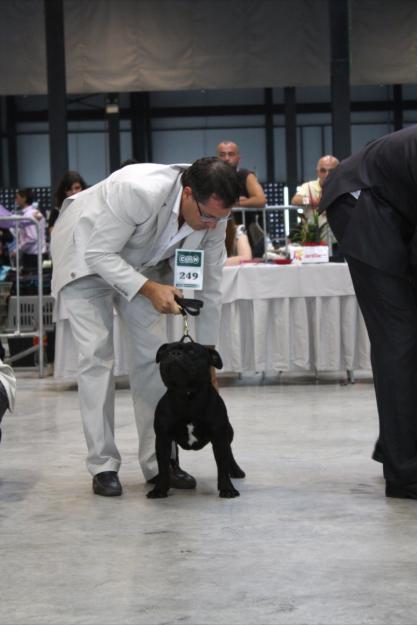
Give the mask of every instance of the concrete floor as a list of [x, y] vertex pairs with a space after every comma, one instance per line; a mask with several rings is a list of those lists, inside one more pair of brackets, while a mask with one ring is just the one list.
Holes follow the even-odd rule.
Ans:
[[117, 390], [118, 441], [124, 460], [120, 475], [124, 488], [123, 498], [107, 499], [92, 495], [91, 481], [84, 468], [84, 447], [75, 388], [56, 384], [52, 378], [39, 381], [31, 374], [19, 374], [19, 393], [15, 415], [5, 415], [0, 456], [0, 624], [5, 625], [57, 624], [144, 625], [304, 625], [417, 624], [417, 502], [385, 499], [380, 466], [369, 459], [376, 433], [376, 414], [372, 384], [361, 382], [351, 387], [334, 384], [227, 385], [221, 388], [235, 431], [235, 456], [249, 477], [237, 482], [242, 497], [224, 501], [217, 496], [215, 466], [210, 449], [182, 453], [182, 465], [198, 478], [196, 492], [172, 491], [167, 500], [149, 501], [136, 459], [136, 437], [128, 389]]

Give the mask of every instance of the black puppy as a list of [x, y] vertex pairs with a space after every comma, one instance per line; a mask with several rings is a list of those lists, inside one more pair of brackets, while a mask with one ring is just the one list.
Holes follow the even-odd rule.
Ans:
[[156, 362], [160, 364], [161, 377], [168, 390], [160, 400], [156, 408], [154, 425], [156, 436], [156, 451], [159, 473], [155, 488], [146, 495], [150, 498], [166, 498], [169, 488], [169, 463], [171, 454], [172, 442], [176, 442], [184, 449], [199, 450], [211, 441], [218, 470], [218, 481], [219, 497], [232, 498], [240, 495], [233, 485], [229, 477], [242, 478], [246, 475], [237, 464], [232, 454], [231, 445], [233, 438], [233, 430], [228, 418], [226, 406], [211, 381], [210, 365], [220, 369], [223, 363], [218, 352], [195, 342], [181, 342], [161, 345], [157, 353]]

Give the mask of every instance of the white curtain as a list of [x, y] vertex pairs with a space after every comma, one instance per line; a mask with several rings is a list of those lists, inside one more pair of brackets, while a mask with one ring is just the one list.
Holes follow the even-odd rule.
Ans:
[[[248, 88], [328, 85], [330, 80], [329, 68], [330, 62], [328, 0], [64, 0], [67, 92], [72, 93], [116, 92], [151, 90], [179, 90], [219, 88]], [[351, 84], [417, 83], [417, 0], [351, 0]], [[45, 94], [46, 90], [45, 36], [43, 0], [0, 0], [0, 95]]]

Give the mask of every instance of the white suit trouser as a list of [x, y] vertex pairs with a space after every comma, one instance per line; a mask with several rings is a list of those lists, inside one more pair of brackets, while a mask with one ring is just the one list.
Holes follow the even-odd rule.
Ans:
[[162, 383], [155, 359], [157, 350], [166, 340], [166, 319], [155, 310], [149, 300], [139, 295], [129, 302], [115, 291], [110, 285], [97, 275], [91, 275], [80, 279], [66, 286], [61, 292], [68, 314], [72, 332], [78, 347], [79, 357], [78, 383], [80, 407], [88, 450], [87, 467], [92, 476], [102, 471], [118, 471], [121, 463], [121, 458], [115, 443], [114, 430], [114, 381], [113, 306], [118, 312], [128, 348], [129, 374], [135, 417], [139, 438], [139, 462], [146, 480], [158, 474], [155, 451], [155, 438], [153, 426], [155, 406], [166, 390]]

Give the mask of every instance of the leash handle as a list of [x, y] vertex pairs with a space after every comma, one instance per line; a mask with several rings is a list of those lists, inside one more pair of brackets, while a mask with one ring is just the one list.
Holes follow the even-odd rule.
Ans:
[[183, 317], [184, 329], [184, 333], [180, 341], [182, 343], [187, 339], [194, 343], [194, 341], [189, 333], [188, 321], [187, 314], [193, 316], [197, 316], [200, 314], [200, 310], [203, 306], [203, 302], [201, 300], [188, 298], [182, 298], [175, 295], [174, 298], [177, 304], [179, 305], [181, 313]]
[[182, 298], [175, 295], [174, 298], [176, 302], [179, 306], [181, 310], [181, 314], [185, 317], [188, 314], [192, 316], [198, 316], [202, 307], [203, 307], [203, 303], [201, 300], [189, 298]]

